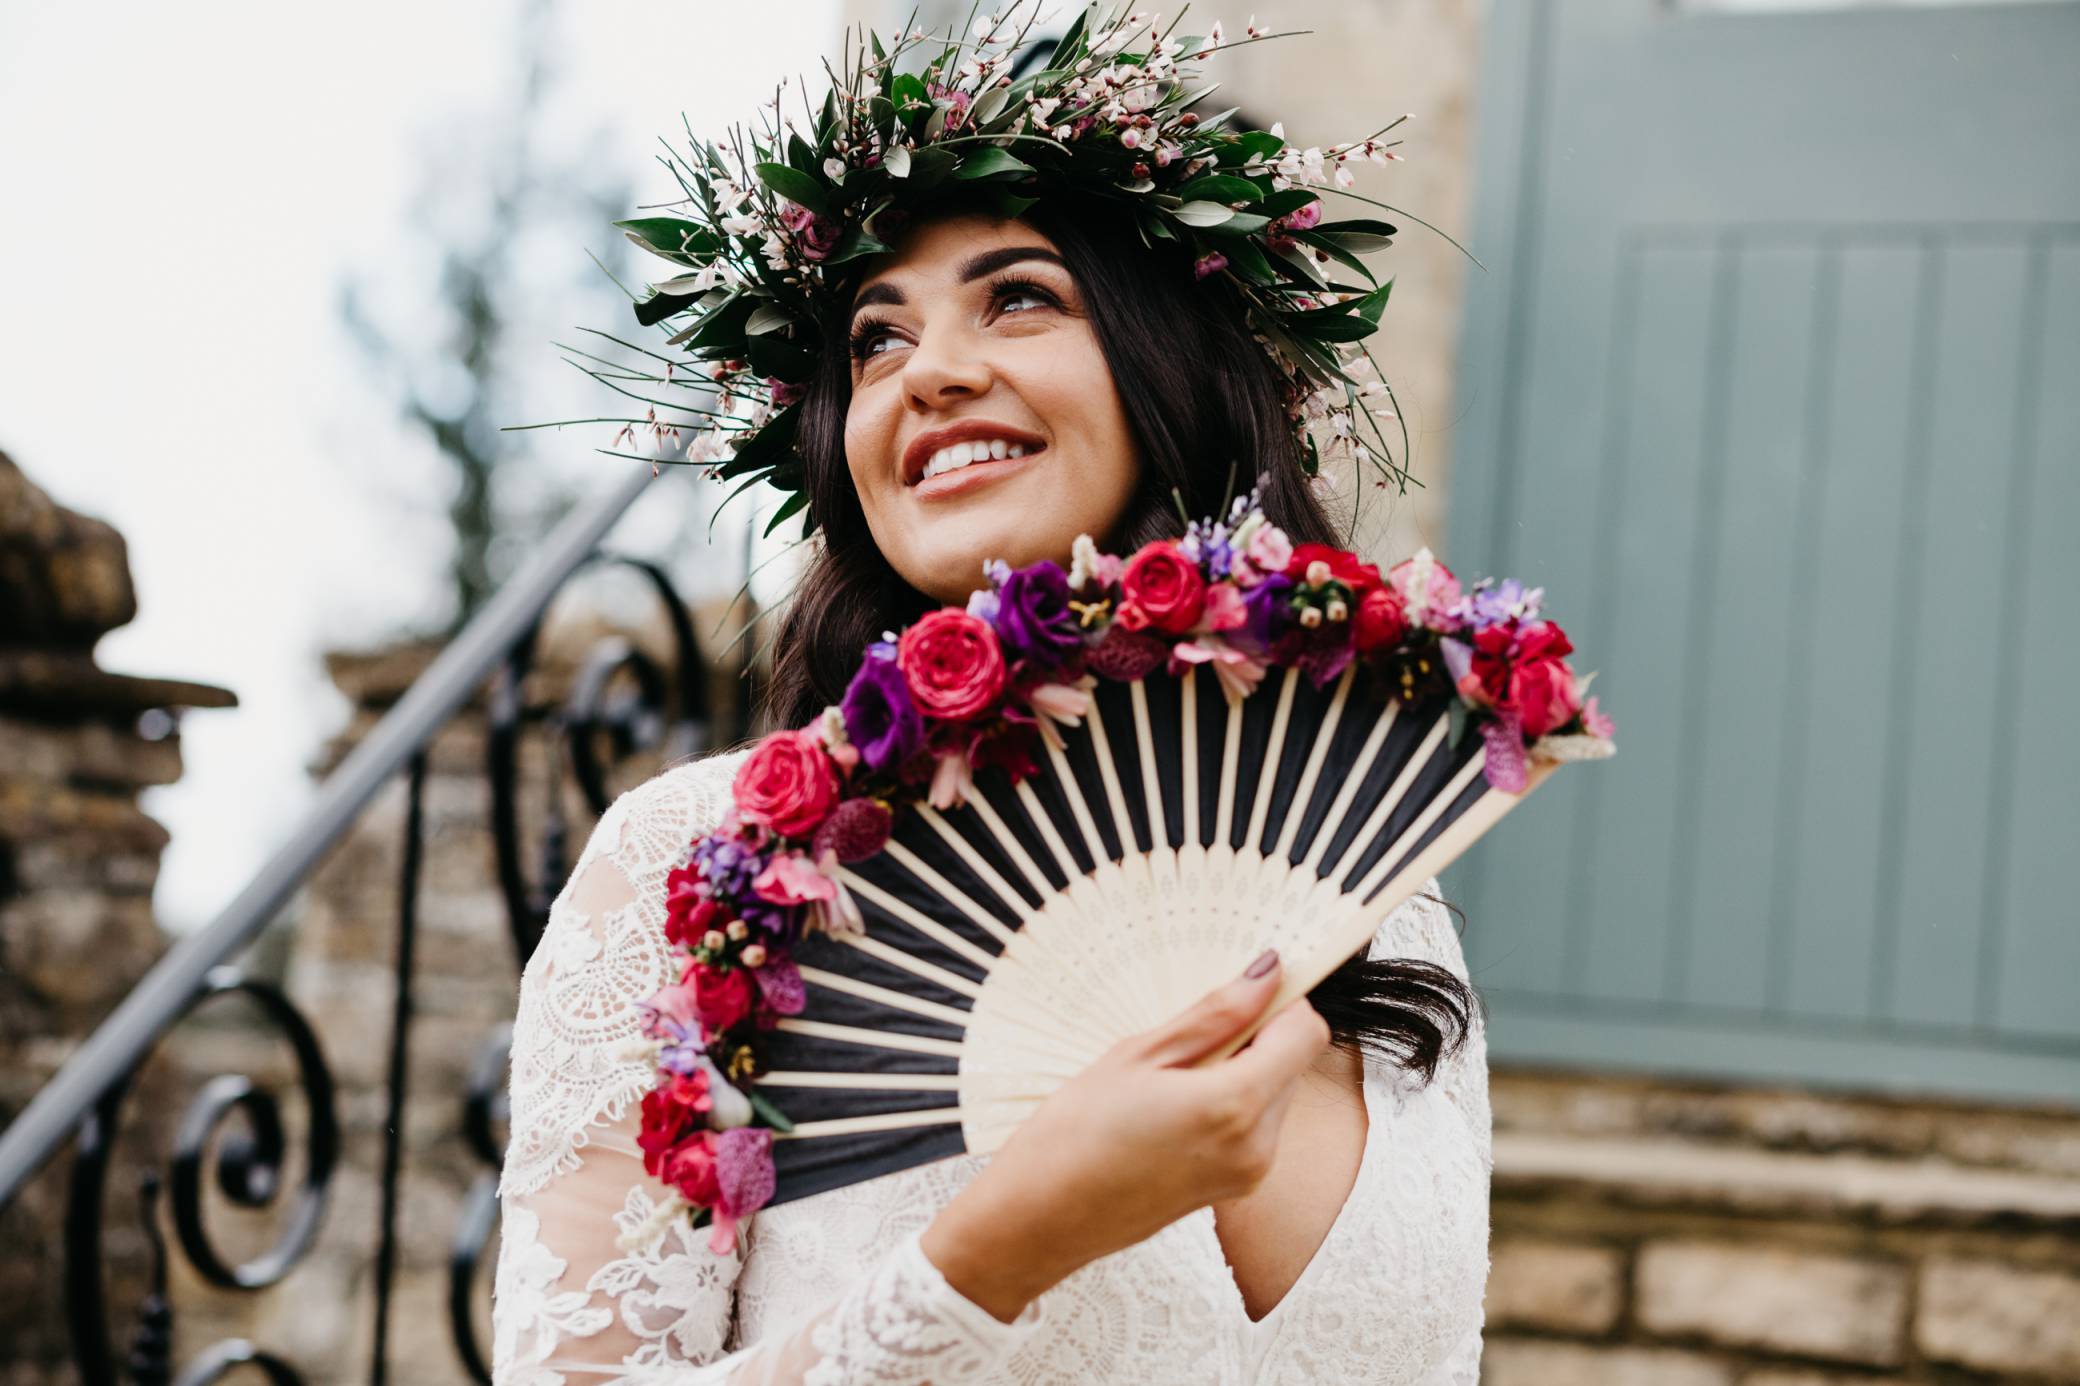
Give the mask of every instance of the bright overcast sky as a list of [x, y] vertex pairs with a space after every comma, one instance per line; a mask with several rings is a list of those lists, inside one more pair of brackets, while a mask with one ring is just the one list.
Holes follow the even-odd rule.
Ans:
[[[469, 149], [493, 144], [515, 80], [514, 0], [336, 5], [220, 0], [204, 5], [6, 0], [0, 18], [0, 447], [61, 502], [114, 523], [127, 537], [141, 615], [99, 645], [100, 662], [119, 671], [193, 678], [233, 688], [240, 710], [191, 714], [183, 723], [184, 780], [144, 801], [173, 834], [156, 901], [173, 928], [199, 924], [242, 886], [310, 793], [304, 764], [346, 711], [323, 677], [320, 650], [368, 643], [438, 613], [446, 542], [439, 513], [445, 476], [425, 441], [400, 424], [338, 322], [340, 283], [356, 273], [411, 308], [412, 219], [433, 160], [467, 178]], [[663, 197], [655, 137], [678, 130], [682, 110], [704, 134], [745, 116], [780, 74], [811, 70], [839, 25], [831, 0], [770, 0], [744, 5], [571, 0], [557, 6], [556, 93], [542, 122], [547, 158], [593, 148], [646, 201]], [[608, 251], [613, 233], [602, 225], [589, 241], [534, 249], [522, 276], [542, 289], [545, 331], [563, 331], [591, 250]], [[601, 436], [534, 433], [547, 463], [583, 484], [615, 464], [588, 452]], [[532, 419], [598, 411], [557, 375]]]

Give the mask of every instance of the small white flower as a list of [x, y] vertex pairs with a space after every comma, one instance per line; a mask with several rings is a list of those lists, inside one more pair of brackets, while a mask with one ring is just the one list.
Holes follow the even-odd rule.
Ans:
[[842, 180], [846, 172], [846, 163], [841, 159], [833, 157], [824, 159], [822, 167], [825, 176], [836, 182]]

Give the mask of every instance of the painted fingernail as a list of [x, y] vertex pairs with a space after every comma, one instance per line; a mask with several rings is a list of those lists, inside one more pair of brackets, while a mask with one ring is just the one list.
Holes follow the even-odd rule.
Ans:
[[1275, 948], [1267, 949], [1252, 962], [1244, 974], [1245, 978], [1252, 979], [1260, 978], [1271, 971], [1278, 961], [1278, 954]]

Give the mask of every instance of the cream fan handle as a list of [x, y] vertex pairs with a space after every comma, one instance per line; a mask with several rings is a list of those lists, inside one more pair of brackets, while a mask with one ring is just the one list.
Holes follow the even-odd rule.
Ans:
[[1377, 903], [1361, 905], [1327, 927], [1329, 944], [1312, 950], [1306, 960], [1286, 966], [1271, 1002], [1251, 1025], [1189, 1066], [1203, 1067], [1229, 1058], [1249, 1041], [1280, 1009], [1306, 994], [1374, 936], [1381, 920], [1413, 894], [1415, 886], [1444, 869], [1549, 777], [1562, 763], [1538, 758], [1529, 763], [1525, 790], [1515, 793], [1493, 790], [1412, 860], [1398, 875], [1409, 886], [1383, 908]]

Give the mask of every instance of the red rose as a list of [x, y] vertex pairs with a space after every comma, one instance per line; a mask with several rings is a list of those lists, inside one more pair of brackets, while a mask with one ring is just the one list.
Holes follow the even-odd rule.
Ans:
[[692, 1131], [705, 1126], [705, 1114], [712, 1104], [708, 1094], [705, 1071], [697, 1069], [692, 1075], [675, 1075], [664, 1085], [645, 1094], [641, 1106], [641, 1123], [637, 1139], [647, 1173], [660, 1178], [670, 1151]]
[[723, 971], [695, 961], [689, 968], [690, 979], [694, 989], [695, 1011], [704, 1029], [711, 1035], [728, 1030], [750, 1012], [754, 997], [754, 986], [747, 970], [739, 967]]
[[701, 1129], [662, 1155], [657, 1176], [677, 1189], [686, 1200], [697, 1207], [714, 1207], [720, 1199], [714, 1133]]
[[837, 801], [838, 785], [835, 769], [814, 732], [779, 732], [765, 737], [741, 765], [732, 784], [735, 806], [741, 819], [764, 826], [783, 837], [804, 837], [812, 833]]
[[963, 611], [947, 608], [927, 614], [902, 634], [897, 646], [897, 660], [917, 709], [929, 717], [960, 722], [974, 718], [991, 708], [1001, 692], [1006, 678], [1005, 663], [994, 632], [986, 622]]
[[1480, 695], [1494, 707], [1518, 713], [1524, 734], [1535, 739], [1571, 720], [1580, 710], [1573, 672], [1563, 659], [1574, 647], [1557, 623], [1541, 621], [1523, 628], [1513, 619], [1476, 632], [1471, 677], [1478, 682]]
[[1365, 593], [1359, 602], [1353, 621], [1353, 639], [1356, 650], [1362, 654], [1394, 647], [1404, 639], [1408, 630], [1405, 605], [1399, 594], [1381, 585]]
[[1382, 579], [1375, 565], [1363, 562], [1353, 553], [1320, 543], [1308, 543], [1295, 546], [1292, 558], [1285, 570], [1285, 575], [1297, 582], [1304, 581], [1307, 570], [1316, 560], [1327, 564], [1332, 579], [1350, 587], [1355, 597], [1362, 598], [1371, 590], [1380, 586]]
[[[1119, 619], [1128, 630], [1140, 630], [1144, 624], [1171, 634], [1184, 634], [1201, 618], [1205, 597], [1205, 584], [1197, 565], [1173, 543], [1158, 540], [1143, 547], [1128, 563], [1121, 577], [1124, 604]], [[1140, 619], [1127, 615], [1130, 608]]]
[[714, 901], [701, 895], [698, 888], [705, 879], [697, 865], [686, 865], [668, 873], [666, 884], [667, 919], [665, 929], [667, 940], [676, 946], [695, 947], [711, 927], [719, 927], [723, 910]]

